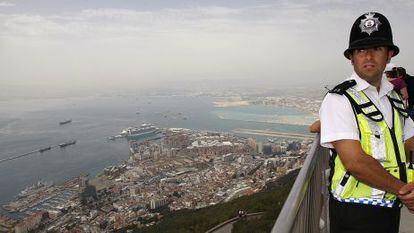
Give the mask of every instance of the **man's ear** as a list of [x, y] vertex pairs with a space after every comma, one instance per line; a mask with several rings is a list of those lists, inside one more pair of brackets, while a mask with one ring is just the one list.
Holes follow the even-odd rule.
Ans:
[[389, 63], [390, 62], [392, 57], [393, 57], [394, 51], [395, 50], [389, 50], [388, 52], [388, 56], [387, 63]]

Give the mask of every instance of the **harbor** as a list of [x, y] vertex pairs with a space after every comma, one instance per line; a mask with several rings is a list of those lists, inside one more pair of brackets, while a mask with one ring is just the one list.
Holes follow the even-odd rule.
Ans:
[[13, 219], [23, 219], [37, 212], [47, 212], [51, 215], [59, 215], [66, 209], [75, 204], [73, 202], [78, 195], [80, 182], [86, 179], [87, 175], [82, 175], [65, 181], [61, 184], [47, 184], [40, 181], [22, 191], [17, 195], [15, 200], [1, 207], [9, 213], [3, 216], [7, 216]]

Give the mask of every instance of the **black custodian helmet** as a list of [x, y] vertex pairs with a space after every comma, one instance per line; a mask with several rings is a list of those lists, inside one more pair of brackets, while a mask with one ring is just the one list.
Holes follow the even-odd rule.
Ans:
[[375, 12], [369, 12], [360, 16], [354, 23], [351, 29], [349, 41], [349, 45], [348, 49], [344, 51], [344, 56], [349, 59], [349, 57], [353, 50], [356, 49], [369, 48], [379, 46], [386, 46], [394, 51], [393, 57], [399, 53], [399, 48], [393, 44], [393, 39], [391, 27], [389, 22], [385, 16], [379, 13]]

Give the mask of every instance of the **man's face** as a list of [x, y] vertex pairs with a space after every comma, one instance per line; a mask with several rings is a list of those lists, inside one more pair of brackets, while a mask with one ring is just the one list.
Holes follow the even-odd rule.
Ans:
[[389, 48], [382, 46], [378, 47], [369, 48], [363, 49], [357, 49], [353, 51], [350, 57], [355, 71], [360, 77], [366, 81], [371, 84], [376, 83], [381, 80], [383, 72], [385, 68], [387, 63], [390, 61], [394, 51], [387, 49]]

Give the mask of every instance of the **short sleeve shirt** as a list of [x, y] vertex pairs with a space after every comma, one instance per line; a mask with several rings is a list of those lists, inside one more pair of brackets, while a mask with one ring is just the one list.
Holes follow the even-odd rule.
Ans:
[[[332, 93], [328, 93], [325, 97], [322, 103], [319, 114], [320, 114], [321, 126], [321, 146], [330, 148], [334, 148], [331, 143], [335, 141], [347, 139], [354, 140], [360, 140], [359, 136], [359, 132], [356, 119], [351, 105], [346, 96]], [[376, 88], [361, 78], [354, 72], [351, 77], [346, 80], [356, 80], [356, 86], [353, 87], [359, 91], [363, 91], [372, 101], [375, 105], [382, 113], [388, 126], [392, 126], [392, 107], [386, 95], [393, 90], [393, 86], [384, 76], [381, 82], [380, 91], [378, 92]], [[405, 140], [414, 136], [414, 123], [411, 118], [407, 118], [403, 130], [403, 137]]]

